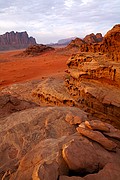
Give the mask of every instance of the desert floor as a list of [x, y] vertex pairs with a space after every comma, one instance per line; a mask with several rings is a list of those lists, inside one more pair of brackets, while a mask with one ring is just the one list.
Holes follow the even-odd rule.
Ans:
[[0, 88], [4, 87], [8, 85], [20, 82], [24, 82], [30, 80], [40, 79], [44, 77], [48, 77], [53, 76], [63, 77], [64, 75], [65, 69], [67, 68], [66, 63], [70, 55], [68, 54], [67, 56], [62, 50], [58, 49], [55, 49], [57, 50], [53, 51], [42, 54], [41, 55], [32, 57], [28, 56], [27, 57], [19, 55], [23, 50], [15, 51], [0, 52]]

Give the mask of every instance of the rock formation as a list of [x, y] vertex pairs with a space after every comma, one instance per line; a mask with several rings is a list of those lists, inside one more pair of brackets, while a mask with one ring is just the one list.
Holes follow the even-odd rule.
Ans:
[[10, 32], [8, 32], [2, 35], [0, 35], [0, 50], [5, 51], [3, 50], [8, 50], [21, 49], [26, 48], [30, 45], [32, 45], [36, 44], [36, 40], [32, 37], [28, 37], [28, 36], [27, 32], [16, 32], [16, 33], [13, 31], [9, 33]]
[[114, 61], [120, 61], [120, 24], [116, 25], [111, 29], [111, 30], [107, 32], [105, 36], [103, 38], [102, 42], [98, 43], [97, 42], [92, 44], [88, 43], [88, 42], [92, 40], [89, 40], [89, 37], [87, 43], [86, 43], [81, 44], [80, 42], [79, 46], [74, 40], [74, 43], [70, 45], [70, 43], [67, 48], [69, 49], [70, 48], [74, 48], [74, 46], [77, 46], [78, 51], [81, 52], [93, 52], [93, 53], [97, 52], [101, 52], [105, 54], [106, 53], [108, 57], [109, 58], [113, 60]]
[[[85, 114], [84, 111], [74, 107], [36, 107], [36, 108], [25, 110], [20, 112], [14, 113], [0, 121], [0, 138], [0, 149], [1, 151], [0, 156], [1, 160], [0, 165], [0, 178], [3, 179], [7, 178], [12, 180], [17, 179], [34, 179], [38, 178], [44, 180], [51, 180], [55, 180], [64, 178], [73, 179], [78, 177], [84, 179], [91, 178], [92, 172], [97, 180], [100, 173], [104, 174], [103, 179], [113, 177], [111, 178], [119, 177], [120, 161], [120, 155], [119, 142], [116, 137], [109, 139], [109, 135], [105, 136], [103, 129], [103, 125], [110, 133], [116, 132], [119, 137], [120, 132], [113, 127], [108, 124], [104, 123], [100, 126], [99, 124], [99, 130], [94, 131], [86, 125], [88, 122], [94, 124], [94, 128], [97, 120], [91, 122], [87, 116], [82, 116]], [[71, 115], [73, 118], [78, 117], [83, 120], [80, 123], [79, 121], [77, 129], [78, 133], [76, 131], [76, 123], [70, 124], [65, 118]], [[107, 173], [112, 167], [116, 171], [112, 175]], [[106, 169], [107, 165], [109, 167]]]
[[88, 44], [99, 43], [97, 42], [102, 42], [103, 38], [101, 33], [97, 33], [96, 36], [93, 32], [92, 34], [90, 34], [86, 36], [85, 37], [83, 40], [84, 41]]
[[34, 56], [39, 55], [45, 52], [51, 51], [55, 49], [54, 48], [44, 45], [40, 44], [42, 45], [32, 45], [27, 48], [22, 54], [22, 55], [29, 56], [27, 55]]
[[70, 59], [67, 62], [68, 69], [66, 71], [65, 81], [60, 79], [50, 78], [43, 79], [34, 83], [17, 84], [3, 89], [0, 95], [1, 110], [0, 127], [0, 179], [21, 180], [37, 179], [42, 180], [115, 180], [119, 180], [120, 176], [120, 103], [120, 65], [119, 60], [115, 59], [115, 53], [120, 52], [116, 42], [112, 44], [115, 49], [114, 58], [112, 59], [109, 52], [107, 55], [102, 52], [96, 53], [87, 52], [72, 55]]
[[83, 104], [87, 106], [88, 110], [86, 111], [90, 111], [96, 116], [101, 116], [102, 118], [102, 114], [108, 115], [107, 116], [108, 120], [111, 120], [116, 123], [120, 126], [119, 120], [120, 114], [120, 77], [120, 64], [113, 61], [108, 61], [106, 60], [106, 56], [98, 54], [82, 53], [80, 54], [74, 55], [68, 60], [67, 64], [69, 68], [66, 72], [67, 72], [66, 81], [66, 85], [69, 91], [72, 96], [80, 105]]
[[77, 38], [71, 41], [71, 42], [67, 47], [67, 49], [71, 48], [69, 49], [73, 48], [77, 48], [82, 45], [85, 44], [85, 41], [79, 38]]
[[34, 107], [33, 108], [37, 106], [38, 105], [30, 101], [27, 101], [19, 99], [16, 97], [12, 96], [9, 94], [4, 94], [0, 96], [0, 118], [5, 117], [9, 115], [14, 112], [16, 112], [27, 109]]

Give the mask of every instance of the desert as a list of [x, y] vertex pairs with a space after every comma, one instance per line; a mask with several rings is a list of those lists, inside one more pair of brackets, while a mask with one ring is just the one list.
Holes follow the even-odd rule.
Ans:
[[0, 51], [0, 179], [3, 180], [81, 180], [119, 180], [120, 174], [120, 23], [110, 29], [103, 37], [100, 33], [87, 35], [84, 39], [76, 38], [64, 47], [49, 46], [35, 43], [24, 49], [20, 48], [15, 50]]

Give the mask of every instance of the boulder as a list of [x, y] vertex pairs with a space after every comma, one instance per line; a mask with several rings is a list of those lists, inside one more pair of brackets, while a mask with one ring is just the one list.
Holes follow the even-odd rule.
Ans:
[[119, 164], [113, 163], [109, 163], [107, 164], [106, 164], [104, 168], [96, 174], [88, 175], [83, 178], [86, 180], [119, 180], [120, 174], [120, 170], [119, 172], [120, 168]]
[[99, 120], [92, 120], [90, 121], [85, 121], [85, 125], [89, 128], [93, 130], [97, 130], [105, 132], [110, 132], [110, 130], [108, 126], [103, 122], [102, 122]]
[[62, 154], [64, 159], [68, 165], [69, 169], [77, 172], [84, 173], [92, 173], [98, 169], [98, 159], [97, 155], [93, 146], [88, 142], [74, 141], [74, 140], [70, 142], [69, 143], [64, 145], [63, 148]]
[[89, 139], [93, 139], [91, 140], [98, 142], [100, 144], [106, 149], [110, 151], [116, 151], [117, 145], [116, 143], [108, 139], [101, 133], [97, 131], [94, 131], [80, 127], [78, 127], [77, 130], [79, 133], [89, 138]]

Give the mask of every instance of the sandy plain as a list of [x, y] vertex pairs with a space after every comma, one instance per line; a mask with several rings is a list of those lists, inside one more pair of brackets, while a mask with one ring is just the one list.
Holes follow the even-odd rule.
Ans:
[[56, 49], [56, 50], [49, 52], [47, 52], [37, 56], [23, 56], [18, 54], [20, 54], [24, 51], [23, 50], [9, 51], [4, 52], [0, 52], [0, 88], [2, 88], [8, 85], [10, 85], [16, 83], [23, 82], [31, 80], [37, 80], [45, 77], [49, 77], [53, 76], [58, 77], [63, 77], [66, 67], [67, 69], [66, 62], [70, 56], [69, 54], [65, 54], [63, 50], [61, 49]]

